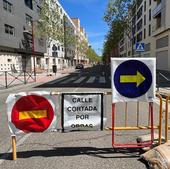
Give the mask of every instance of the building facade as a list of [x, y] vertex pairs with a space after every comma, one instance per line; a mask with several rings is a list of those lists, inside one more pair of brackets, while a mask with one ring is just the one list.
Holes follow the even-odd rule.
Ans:
[[14, 71], [26, 69], [30, 71], [31, 70], [33, 69], [34, 61], [35, 63], [34, 57], [35, 57], [40, 60], [41, 57], [43, 57], [45, 50], [46, 46], [45, 43], [46, 42], [41, 39], [36, 39], [34, 42], [34, 50], [33, 47], [32, 37], [33, 32], [29, 30], [32, 30], [32, 26], [30, 24], [31, 21], [35, 21], [38, 19], [38, 15], [40, 8], [40, 3], [38, 0], [35, 2], [36, 1], [26, 0], [19, 1], [7, 0], [1, 0], [0, 3], [0, 38], [0, 71]]
[[75, 56], [74, 60], [75, 59], [77, 63], [89, 63], [89, 59], [87, 59], [86, 54], [86, 52], [88, 48], [88, 42], [87, 35], [84, 28], [82, 27], [81, 26], [79, 18], [71, 18], [76, 28], [76, 52]]
[[[1, 0], [0, 3], [0, 63], [0, 71], [13, 71], [15, 72], [21, 70], [32, 71], [36, 68], [36, 71], [52, 71], [54, 64], [58, 69], [62, 69], [70, 66], [74, 66], [78, 61], [77, 46], [75, 42], [77, 36], [77, 27], [58, 1], [56, 1], [56, 5], [58, 9], [60, 14], [60, 18], [57, 18], [63, 27], [63, 41], [55, 40], [51, 37], [50, 39], [50, 43], [44, 39], [36, 36], [36, 30], [35, 32], [36, 23], [39, 22], [39, 19], [41, 7], [41, 0]], [[67, 30], [69, 26], [69, 31]]]
[[[126, 34], [125, 34], [124, 38], [120, 41], [119, 45], [120, 55], [125, 57], [129, 56], [138, 57], [156, 57], [156, 59], [157, 69], [162, 70], [166, 70], [170, 71], [170, 24], [169, 20], [170, 14], [170, 1], [168, 0], [136, 0], [134, 4], [130, 13], [131, 17], [131, 31], [132, 35], [130, 40]], [[144, 43], [145, 45], [145, 51], [143, 52], [136, 52], [136, 43]]]

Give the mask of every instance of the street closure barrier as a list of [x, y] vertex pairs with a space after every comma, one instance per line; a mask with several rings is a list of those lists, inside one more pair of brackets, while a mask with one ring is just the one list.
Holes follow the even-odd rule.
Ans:
[[[154, 138], [153, 109], [153, 103], [155, 96], [155, 88], [156, 84], [155, 82], [156, 62], [155, 58], [112, 58], [111, 60], [112, 80], [111, 78], [112, 88], [112, 129], [111, 127], [112, 133], [112, 146], [115, 148], [136, 148], [151, 147], [153, 143]], [[115, 139], [116, 133], [115, 135], [116, 130], [126, 131], [129, 130], [140, 130], [143, 129], [150, 129], [150, 140], [139, 144], [135, 142], [125, 143], [116, 143], [116, 137]], [[148, 117], [148, 122], [148, 126], [144, 126], [139, 124], [139, 114], [140, 102], [144, 102], [148, 103], [148, 116], [143, 111], [143, 117]], [[125, 103], [125, 118], [124, 125], [117, 127], [115, 124], [120, 123], [120, 119], [123, 119], [122, 114], [116, 112], [116, 105], [119, 103]], [[131, 120], [135, 121], [135, 113], [131, 113], [131, 117], [127, 117], [130, 113], [128, 111], [128, 103], [133, 102], [132, 108], [137, 103], [136, 109], [137, 107], [136, 114], [136, 125], [134, 126], [128, 125], [127, 119], [131, 119]], [[124, 134], [127, 135], [127, 132]], [[124, 140], [130, 140], [129, 139]]]
[[168, 94], [163, 94], [163, 98], [165, 98], [164, 102], [165, 100], [165, 142], [168, 142], [168, 132], [170, 128], [169, 123], [169, 105], [170, 97], [170, 93]]
[[33, 92], [23, 92], [16, 94], [10, 94], [6, 100], [7, 106], [8, 124], [12, 137], [13, 160], [17, 160], [16, 145], [16, 136], [20, 134], [26, 134], [32, 132], [37, 133], [41, 132], [60, 131], [66, 132], [71, 131], [92, 131], [103, 130], [104, 124], [106, 122], [106, 118], [104, 116], [104, 103], [105, 97], [104, 97], [106, 93], [64, 93], [41, 91], [37, 91]]
[[103, 124], [106, 119], [103, 115], [104, 111], [103, 103], [104, 99], [103, 93], [62, 93], [61, 97], [62, 101], [62, 112], [61, 110], [62, 116], [61, 120], [62, 126], [62, 131], [68, 131], [89, 130], [87, 131], [94, 130], [103, 130]]

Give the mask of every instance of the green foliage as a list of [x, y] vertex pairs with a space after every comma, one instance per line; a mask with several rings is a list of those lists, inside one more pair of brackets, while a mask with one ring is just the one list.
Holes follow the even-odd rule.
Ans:
[[87, 51], [87, 56], [91, 63], [92, 62], [97, 62], [101, 60], [101, 59], [94, 50], [93, 50], [90, 46]]
[[117, 21], [121, 21], [126, 22], [127, 19], [129, 14], [129, 9], [133, 3], [133, 0], [109, 0], [106, 11], [104, 15], [104, 19], [110, 26], [113, 22]]
[[124, 33], [125, 33], [130, 37], [131, 26], [130, 22], [129, 11], [130, 8], [133, 3], [133, 0], [109, 0], [106, 11], [104, 15], [104, 21], [109, 25], [110, 29], [107, 35], [105, 40], [104, 47], [103, 57], [110, 56], [110, 54], [113, 49], [113, 48], [117, 47], [119, 42], [123, 37]]
[[71, 24], [66, 16], [64, 14], [64, 32], [65, 46], [67, 48], [71, 47], [69, 46], [75, 47], [76, 45], [76, 37], [73, 26]]
[[55, 0], [42, 0], [40, 13], [39, 20], [41, 20], [37, 23], [38, 31], [38, 35], [47, 39], [48, 39], [49, 43], [53, 39], [57, 41], [64, 42], [64, 30], [63, 21], [62, 23], [63, 18], [61, 18], [58, 7], [56, 4]]

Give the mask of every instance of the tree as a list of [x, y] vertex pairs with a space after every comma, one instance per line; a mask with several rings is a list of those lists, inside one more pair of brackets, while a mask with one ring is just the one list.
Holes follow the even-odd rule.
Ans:
[[105, 38], [103, 57], [104, 62], [105, 61], [110, 59], [107, 58], [112, 56], [111, 55], [113, 49], [118, 47], [118, 42], [122, 39], [124, 34], [122, 30], [123, 25], [121, 21], [116, 21], [114, 22], [113, 22], [107, 35]]
[[125, 33], [127, 36], [131, 41], [132, 43], [132, 36], [131, 31], [132, 33], [131, 15], [131, 9], [133, 2], [133, 0], [109, 0], [106, 11], [104, 15], [104, 19], [110, 28], [110, 29], [106, 37], [106, 41], [104, 45], [104, 53], [105, 55], [109, 53], [116, 44], [117, 46], [119, 42]]
[[87, 52], [87, 56], [90, 62], [99, 62], [100, 60], [100, 58], [94, 50], [94, 49], [91, 48], [91, 46], [89, 46]]
[[[70, 22], [66, 15], [64, 15], [64, 43], [65, 53], [65, 57], [66, 59], [69, 58], [67, 54], [67, 52], [71, 50], [74, 51], [75, 51], [76, 47], [77, 40], [76, 39], [76, 33], [74, 32], [74, 28]], [[73, 52], [74, 54], [75, 56], [75, 52]]]
[[38, 34], [41, 36], [45, 37], [47, 40], [48, 48], [53, 39], [54, 40], [64, 43], [64, 29], [63, 22], [61, 16], [59, 12], [59, 7], [57, 5], [55, 0], [42, 0], [40, 14], [39, 18], [40, 22], [38, 22]]

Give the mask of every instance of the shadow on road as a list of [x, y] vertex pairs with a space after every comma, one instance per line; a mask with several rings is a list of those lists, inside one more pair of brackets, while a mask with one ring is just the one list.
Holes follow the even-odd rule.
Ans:
[[[107, 148], [86, 147], [58, 147], [50, 150], [35, 150], [27, 151], [17, 152], [17, 158], [28, 158], [36, 156], [36, 157], [40, 156], [44, 157], [63, 156], [74, 156], [83, 155], [87, 155], [100, 158], [134, 158], [139, 157], [140, 154], [143, 153], [140, 149], [129, 149], [125, 148], [121, 149]], [[1, 153], [0, 155], [0, 159], [11, 160], [12, 154], [13, 153]]]

